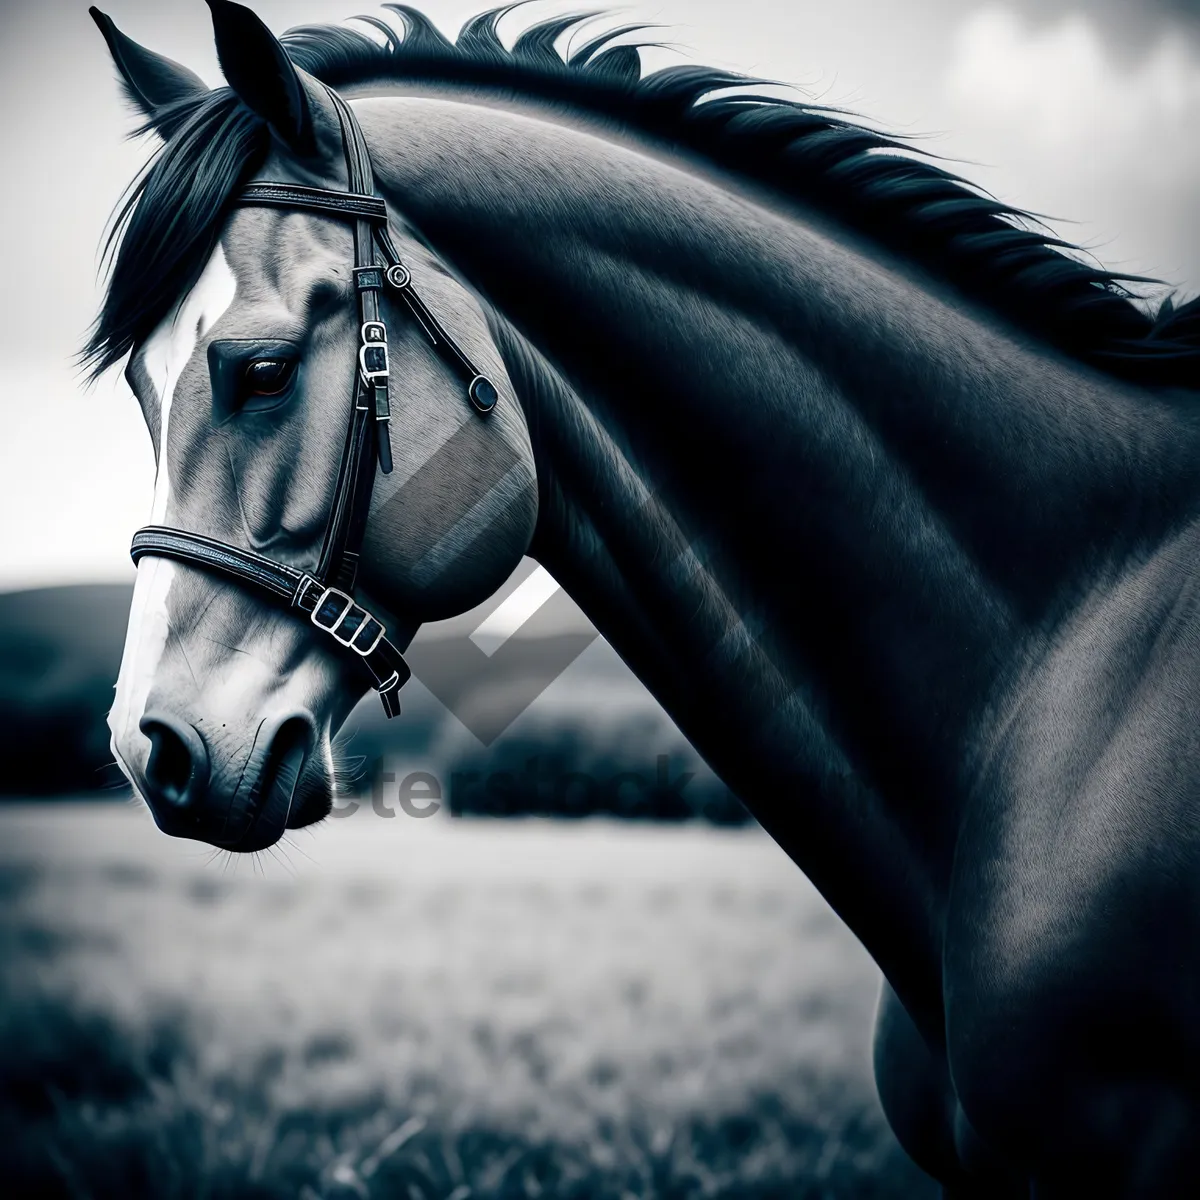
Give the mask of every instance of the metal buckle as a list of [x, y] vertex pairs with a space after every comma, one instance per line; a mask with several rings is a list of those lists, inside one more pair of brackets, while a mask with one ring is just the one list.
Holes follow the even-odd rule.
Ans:
[[[385, 631], [383, 625], [366, 610], [365, 621], [374, 621], [378, 628], [378, 633], [369, 645], [364, 648], [360, 647], [352, 641], [348, 644], [350, 648], [364, 658], [370, 655], [384, 638]], [[355, 633], [362, 629], [361, 624]]]
[[359, 360], [360, 372], [364, 381], [371, 387], [376, 379], [387, 379], [390, 374], [386, 328], [382, 321], [369, 321], [361, 326], [362, 345], [359, 350]]
[[[326, 587], [309, 617], [316, 627], [329, 634], [342, 645], [363, 657], [370, 655], [382, 640], [385, 632], [383, 624], [362, 606], [357, 604], [349, 594], [336, 588]], [[323, 624], [317, 618], [326, 601], [333, 596], [347, 601], [332, 625]], [[374, 621], [378, 628], [378, 633], [369, 646], [361, 647], [355, 643], [355, 638], [367, 621]], [[340, 631], [350, 613], [356, 609], [364, 614], [363, 621], [359, 622], [349, 634], [344, 634]]]

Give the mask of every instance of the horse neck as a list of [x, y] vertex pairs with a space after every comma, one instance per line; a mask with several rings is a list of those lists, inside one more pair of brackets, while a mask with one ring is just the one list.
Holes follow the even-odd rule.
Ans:
[[[1029, 661], [1076, 601], [1171, 524], [1194, 489], [1195, 433], [1171, 407], [1051, 354], [808, 218], [695, 164], [670, 163], [631, 143], [528, 115], [430, 97], [365, 102], [359, 109], [378, 161], [381, 184], [419, 230], [502, 314], [497, 333], [531, 426], [542, 494], [535, 551], [706, 757], [813, 879], [894, 980], [911, 964], [914, 937], [935, 960], [937, 918], [977, 727], [1018, 663]], [[888, 945], [906, 945], [906, 960], [889, 971]]]

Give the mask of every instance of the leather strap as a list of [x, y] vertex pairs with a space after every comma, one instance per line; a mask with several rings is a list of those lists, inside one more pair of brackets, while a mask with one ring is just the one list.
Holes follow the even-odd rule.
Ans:
[[165, 557], [185, 562], [193, 562], [232, 577], [276, 599], [292, 602], [304, 572], [247, 550], [196, 534], [164, 526], [146, 526], [135, 533], [131, 547], [131, 557], [135, 565], [145, 556]]
[[306, 186], [272, 182], [259, 182], [245, 185], [237, 198], [239, 204], [283, 208], [291, 210], [307, 211], [344, 219], [365, 220], [384, 225], [388, 219], [385, 202], [376, 195], [334, 192]]
[[[389, 472], [392, 466], [388, 428], [390, 414], [387, 396], [389, 369], [386, 327], [380, 316], [377, 288], [362, 287], [363, 279], [375, 265], [375, 244], [371, 222], [359, 214], [353, 219], [355, 279], [360, 326], [359, 368], [352, 386], [348, 428], [332, 508], [315, 577], [349, 592], [354, 588], [374, 483], [374, 459], [378, 455], [381, 468]], [[338, 116], [351, 195], [373, 194], [374, 182], [369, 153], [358, 123], [345, 101], [332, 89], [325, 90]], [[382, 402], [371, 403], [380, 388], [384, 395]]]
[[312, 624], [359, 657], [371, 676], [389, 717], [400, 714], [398, 691], [412, 674], [399, 649], [387, 639], [383, 624], [343, 590], [329, 587], [308, 573], [249, 551], [197, 534], [163, 526], [147, 526], [135, 533], [130, 554], [136, 566], [142, 557], [150, 556], [170, 559], [220, 574], [277, 602], [283, 602], [308, 616]]

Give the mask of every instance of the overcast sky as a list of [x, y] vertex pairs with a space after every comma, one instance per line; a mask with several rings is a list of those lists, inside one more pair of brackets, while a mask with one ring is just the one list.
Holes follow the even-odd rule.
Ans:
[[[959, 171], [1005, 199], [1055, 218], [1062, 235], [1092, 248], [1107, 266], [1164, 277], [1193, 294], [1200, 288], [1200, 0], [1010, 0], [1003, 4], [948, 0], [813, 0], [635, 0], [620, 7], [622, 19], [656, 21], [677, 50], [652, 52], [651, 67], [684, 57], [800, 85], [820, 99], [854, 109], [899, 132], [933, 134], [924, 144], [960, 161]], [[97, 308], [97, 247], [108, 214], [146, 152], [123, 140], [132, 120], [121, 102], [106, 49], [81, 0], [6, 0], [0, 55], [0, 135], [9, 182], [0, 197], [0, 407], [0, 590], [57, 582], [132, 579], [127, 550], [130, 534], [148, 516], [153, 477], [151, 450], [135, 404], [118, 377], [85, 394], [69, 362]], [[129, 36], [192, 67], [213, 86], [221, 83], [203, 0], [108, 0], [107, 10]], [[263, 0], [255, 8], [274, 30], [373, 11], [369, 0]], [[449, 34], [480, 6], [451, 0], [428, 0], [423, 6]], [[583, 7], [544, 0], [507, 19], [509, 31], [537, 16]]]

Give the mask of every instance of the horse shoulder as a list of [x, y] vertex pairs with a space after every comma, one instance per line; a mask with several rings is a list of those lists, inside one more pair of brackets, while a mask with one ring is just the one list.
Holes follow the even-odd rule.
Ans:
[[1192, 579], [1198, 536], [1187, 529], [1093, 595], [1060, 631], [1022, 687], [1016, 710], [963, 818], [952, 880], [944, 959], [949, 1063], [959, 1101], [984, 1138], [1046, 1182], [1048, 1196], [1087, 1184], [1092, 1195], [1176, 1195], [1188, 1173], [1200, 1168], [1189, 1134], [1200, 1114], [1193, 1086], [1200, 1070], [1200, 843], [1200, 590]]

